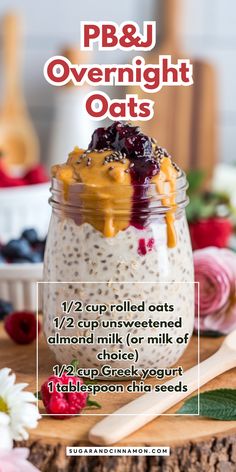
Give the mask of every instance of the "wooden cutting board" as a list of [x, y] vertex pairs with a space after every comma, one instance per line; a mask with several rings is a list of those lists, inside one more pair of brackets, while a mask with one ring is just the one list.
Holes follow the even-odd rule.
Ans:
[[[172, 447], [173, 456], [183, 453], [187, 449], [196, 452], [195, 448], [199, 448], [201, 444], [205, 444], [204, 454], [207, 455], [207, 446], [211, 454], [210, 447], [206, 444], [212, 444], [214, 438], [218, 437], [219, 447], [224, 447], [226, 439], [232, 443], [235, 439], [235, 455], [236, 453], [236, 422], [217, 421], [196, 417], [161, 416], [124, 440], [118, 445], [133, 446], [156, 445]], [[65, 445], [88, 445], [88, 431], [101, 417], [92, 415], [92, 413], [106, 414], [112, 412], [132, 399], [132, 395], [127, 393], [120, 394], [99, 394], [96, 399], [102, 404], [102, 410], [88, 411], [86, 416], [77, 417], [65, 420], [56, 420], [46, 416], [41, 420], [37, 429], [32, 431], [27, 445], [31, 448], [33, 462], [38, 465], [45, 462], [45, 454], [49, 454], [51, 459], [55, 456], [60, 461], [68, 465], [69, 458], [65, 458]], [[16, 372], [17, 382], [28, 382], [30, 385], [29, 389], [35, 393], [36, 389], [35, 343], [28, 346], [20, 346], [13, 343], [6, 334], [0, 322], [0, 367], [10, 367]], [[40, 374], [39, 385], [51, 374], [50, 367], [54, 362], [41, 333], [39, 347], [39, 368]], [[206, 385], [202, 390], [226, 387], [236, 388], [236, 368], [218, 377]], [[224, 338], [201, 338], [201, 361], [215, 352]], [[197, 338], [193, 337], [185, 354], [178, 364], [186, 369], [196, 364]], [[176, 405], [170, 412], [175, 412], [181, 405]], [[58, 470], [70, 470], [61, 466]], [[39, 470], [54, 470], [45, 467]], [[79, 468], [75, 470], [85, 470]], [[92, 468], [88, 470], [96, 470]]]
[[154, 117], [148, 121], [143, 121], [139, 123], [145, 133], [157, 139], [158, 143], [167, 149], [179, 166], [186, 171], [196, 169], [203, 169], [210, 178], [217, 159], [217, 142], [216, 127], [217, 123], [216, 108], [216, 81], [215, 70], [210, 64], [199, 59], [193, 59], [182, 49], [180, 40], [182, 0], [162, 0], [161, 16], [157, 18], [157, 33], [162, 29], [162, 38], [153, 51], [144, 56], [146, 63], [158, 63], [160, 54], [166, 55], [171, 53], [173, 62], [182, 59], [189, 58], [193, 66], [194, 85], [186, 87], [172, 86], [163, 88], [158, 93], [147, 94], [138, 88], [129, 87], [127, 93], [137, 93], [140, 98], [149, 98], [155, 102], [154, 111]]

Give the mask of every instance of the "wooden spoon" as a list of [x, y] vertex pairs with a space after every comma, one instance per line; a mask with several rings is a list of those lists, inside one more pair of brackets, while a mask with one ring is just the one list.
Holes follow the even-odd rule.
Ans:
[[[177, 392], [173, 393], [163, 392], [153, 392], [145, 394], [133, 401], [122, 407], [95, 425], [89, 432], [89, 439], [92, 443], [102, 445], [107, 445], [115, 443], [137, 430], [179, 402], [192, 393], [201, 386], [222, 373], [236, 366], [236, 330], [226, 337], [222, 345], [216, 353], [198, 365], [193, 367], [185, 372], [181, 377], [179, 376], [174, 379], [167, 382], [163, 385], [176, 385], [181, 381], [188, 386], [188, 392]], [[200, 374], [198, 380], [198, 373]]]
[[21, 88], [19, 72], [20, 68], [20, 18], [15, 14], [7, 14], [3, 20], [3, 46], [5, 74], [5, 89], [3, 106], [0, 113], [0, 161], [7, 172], [12, 175], [20, 176], [24, 174], [28, 169], [33, 167], [38, 162], [39, 156], [39, 143], [32, 123], [28, 114]]

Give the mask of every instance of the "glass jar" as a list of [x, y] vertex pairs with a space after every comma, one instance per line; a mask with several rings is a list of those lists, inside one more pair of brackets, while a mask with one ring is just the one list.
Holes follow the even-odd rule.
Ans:
[[[111, 353], [125, 352], [134, 353], [138, 348], [138, 355], [135, 359], [135, 367], [150, 368], [169, 367], [178, 361], [185, 350], [187, 343], [147, 343], [147, 335], [156, 336], [168, 331], [169, 335], [182, 336], [186, 333], [188, 342], [193, 331], [194, 315], [194, 296], [192, 251], [185, 213], [185, 207], [188, 202], [186, 195], [187, 184], [185, 174], [180, 172], [174, 194], [158, 195], [154, 185], [150, 185], [141, 200], [139, 190], [139, 204], [133, 205], [132, 226], [128, 222], [126, 194], [130, 191], [123, 188], [122, 199], [114, 198], [113, 210], [101, 208], [86, 198], [89, 188], [80, 183], [71, 185], [65, 193], [62, 182], [52, 179], [51, 198], [52, 214], [46, 246], [44, 273], [44, 281], [54, 283], [44, 284], [44, 332], [47, 337], [52, 336], [58, 331], [52, 318], [65, 316], [60, 305], [64, 301], [80, 301], [84, 305], [81, 311], [72, 308], [67, 314], [76, 320], [98, 320], [100, 326], [93, 332], [96, 341], [92, 343], [54, 345], [50, 346], [60, 364], [67, 364], [76, 358], [81, 368], [96, 368], [101, 369], [104, 364], [109, 364], [116, 368], [124, 368], [134, 362], [119, 358], [107, 360], [100, 360], [98, 355], [104, 348]], [[125, 299], [137, 304], [141, 302], [162, 306], [166, 303], [174, 305], [175, 311], [163, 310], [150, 312], [145, 309], [143, 311], [113, 312], [109, 310], [104, 314], [84, 311], [87, 304], [122, 304]], [[113, 339], [103, 345], [96, 342], [97, 335], [107, 341], [109, 330], [100, 325], [100, 320], [111, 320], [115, 321], [123, 319], [132, 321], [163, 320], [171, 324], [160, 328], [129, 326], [114, 327], [110, 332], [117, 332], [122, 338]], [[76, 324], [69, 329], [63, 325], [59, 335], [85, 337], [92, 334], [90, 327]], [[112, 216], [121, 229], [112, 237], [105, 237], [101, 229], [106, 223], [107, 216]], [[144, 336], [144, 340], [137, 346], [127, 344], [127, 336]], [[176, 244], [169, 244], [170, 228], [167, 223], [172, 220], [176, 240]], [[175, 323], [181, 315], [183, 322], [182, 326], [175, 327]], [[104, 200], [107, 188], [103, 188]], [[137, 211], [139, 218], [134, 218]]]

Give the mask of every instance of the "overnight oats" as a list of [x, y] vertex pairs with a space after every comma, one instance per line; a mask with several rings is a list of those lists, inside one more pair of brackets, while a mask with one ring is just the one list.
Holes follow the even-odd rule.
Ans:
[[[140, 320], [165, 320], [170, 323], [168, 334], [183, 336], [186, 332], [191, 337], [194, 319], [194, 297], [192, 252], [185, 214], [187, 184], [185, 175], [173, 162], [167, 151], [158, 146], [155, 141], [144, 135], [139, 128], [125, 123], [115, 122], [109, 127], [96, 129], [87, 150], [74, 148], [65, 164], [52, 167], [52, 198], [51, 196], [52, 215], [46, 247], [44, 274], [44, 282], [57, 282], [44, 285], [44, 331], [46, 336], [53, 336], [57, 332], [52, 317], [62, 317], [61, 302], [79, 299], [84, 304], [122, 304], [124, 299], [137, 304], [142, 300], [156, 305], [173, 304], [176, 310], [156, 311], [152, 313], [146, 311], [108, 312], [102, 314], [73, 311], [70, 315], [76, 320]], [[105, 363], [117, 368], [125, 368], [132, 363], [122, 359], [100, 361], [98, 354], [105, 347], [94, 343], [50, 345], [59, 364], [69, 364], [73, 358], [78, 359], [80, 368], [102, 367]], [[136, 368], [164, 368], [175, 364], [186, 348], [186, 344], [150, 344], [145, 341], [140, 345]], [[72, 329], [61, 328], [59, 335], [85, 337], [91, 334], [90, 328], [81, 324]], [[115, 353], [119, 351], [134, 352], [134, 347], [116, 341], [105, 346], [109, 353]], [[124, 326], [112, 329], [125, 338], [129, 332], [133, 335], [142, 335], [142, 328]], [[167, 327], [153, 328], [151, 322], [144, 333], [153, 336], [167, 331]], [[108, 336], [108, 330], [100, 326], [96, 330], [96, 336]], [[183, 320], [182, 327], [175, 327], [180, 316]]]

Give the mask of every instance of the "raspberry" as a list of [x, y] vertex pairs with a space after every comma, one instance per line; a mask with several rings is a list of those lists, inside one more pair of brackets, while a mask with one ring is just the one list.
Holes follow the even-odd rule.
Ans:
[[[12, 340], [19, 344], [28, 344], [36, 339], [37, 331], [37, 320], [35, 314], [31, 312], [27, 311], [21, 311], [17, 312], [14, 312], [6, 316], [4, 322], [5, 329], [7, 333], [8, 333]], [[38, 322], [38, 332], [41, 328], [40, 322]]]
[[25, 184], [28, 185], [43, 183], [48, 182], [49, 179], [47, 174], [46, 171], [42, 165], [38, 165], [32, 169], [24, 176]]
[[[71, 393], [57, 392], [56, 389], [56, 384], [58, 383], [62, 385], [68, 385], [69, 381], [75, 386], [79, 381], [79, 385], [83, 384], [83, 380], [78, 377], [74, 376], [68, 376], [64, 373], [61, 377], [51, 376], [45, 381], [41, 387], [41, 397], [45, 407], [47, 413], [51, 415], [56, 418], [63, 419], [69, 418], [62, 415], [76, 415], [80, 413], [82, 409], [86, 406], [88, 397], [88, 392], [75, 392]], [[49, 382], [53, 382], [54, 386], [54, 391], [50, 393], [48, 385]], [[59, 414], [61, 416], [55, 416]]]
[[229, 219], [220, 217], [213, 217], [215, 218], [203, 219], [189, 224], [191, 238], [193, 249], [201, 249], [210, 246], [214, 246], [220, 248], [224, 248], [228, 246], [229, 239], [232, 233], [233, 229], [232, 223]]
[[25, 185], [25, 183], [23, 179], [10, 176], [9, 174], [5, 173], [4, 169], [0, 168], [0, 187], [5, 188]]
[[26, 173], [24, 177], [18, 178], [14, 177], [6, 173], [4, 169], [0, 166], [0, 187], [6, 188], [9, 187], [22, 186], [35, 184], [48, 182], [49, 179], [45, 169], [42, 165], [38, 165]]

